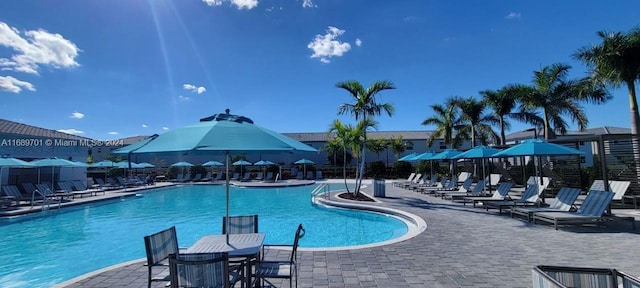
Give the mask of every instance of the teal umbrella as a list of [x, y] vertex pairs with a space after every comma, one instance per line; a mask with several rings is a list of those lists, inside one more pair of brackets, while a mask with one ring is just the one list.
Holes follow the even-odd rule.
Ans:
[[[431, 160], [450, 160], [457, 155], [462, 153], [461, 151], [454, 149], [447, 149], [434, 155], [429, 159]], [[450, 167], [451, 165], [450, 171], [452, 174], [455, 173], [455, 164], [451, 162]]]
[[418, 154], [414, 152], [406, 155], [398, 159], [397, 161], [413, 162], [415, 157], [419, 155]]
[[[51, 183], [54, 187], [50, 187], [55, 191], [55, 171], [55, 167], [77, 167], [77, 164], [71, 161], [63, 159], [52, 157], [54, 158], [48, 158], [31, 161], [30, 163], [38, 167], [51, 167], [51, 179], [52, 183]], [[38, 171], [38, 181], [40, 184], [40, 168]]]
[[[587, 154], [582, 151], [557, 144], [548, 142], [542, 139], [529, 139], [493, 155], [495, 157], [527, 156], [538, 156], [539, 165], [541, 165], [541, 156], [579, 155]], [[540, 173], [539, 177], [541, 184], [543, 182], [541, 169], [534, 165], [536, 168], [536, 175]]]
[[266, 166], [275, 164], [271, 161], [267, 160], [261, 160], [257, 162], [252, 165], [261, 166]]
[[101, 168], [113, 167], [117, 166], [116, 162], [114, 162], [110, 160], [104, 160], [102, 161], [90, 164], [89, 167], [103, 167]]
[[141, 144], [137, 143], [112, 151], [116, 154], [126, 154], [191, 152], [195, 154], [218, 154], [225, 155], [226, 167], [226, 219], [229, 219], [229, 159], [231, 154], [283, 153], [318, 152], [316, 149], [291, 138], [265, 128], [255, 125], [251, 119], [243, 116], [230, 114], [228, 109], [223, 113], [201, 119], [199, 123], [172, 130]]
[[206, 162], [202, 164], [202, 165], [206, 167], [211, 166], [224, 166], [224, 164], [218, 161], [212, 160], [207, 162]]
[[[493, 157], [497, 153], [501, 152], [501, 150], [486, 146], [480, 145], [457, 155], [452, 158], [455, 159], [482, 159], [482, 168], [483, 176], [482, 180], [486, 178], [485, 167], [485, 159]], [[491, 192], [491, 185], [486, 185], [485, 187], [489, 186], [489, 192]]]
[[433, 179], [433, 161], [430, 159], [435, 155], [437, 154], [432, 151], [428, 151], [421, 154], [419, 154], [415, 156], [409, 160], [405, 160], [408, 161], [413, 162], [418, 161], [429, 160], [430, 164], [431, 172], [431, 179]]
[[2, 171], [5, 167], [10, 168], [30, 168], [35, 166], [33, 164], [16, 158], [8, 157], [0, 157], [0, 187], [2, 187], [1, 185], [3, 172]]
[[156, 166], [152, 164], [147, 162], [141, 162], [143, 163], [138, 163], [138, 166], [141, 168], [153, 168]]
[[194, 166], [194, 165], [186, 161], [179, 161], [181, 162], [177, 162], [170, 165], [172, 167], [190, 167]]
[[308, 159], [303, 158], [293, 163], [296, 164], [302, 164], [303, 166], [303, 179], [306, 179], [306, 165], [309, 164], [314, 164], [316, 163]]

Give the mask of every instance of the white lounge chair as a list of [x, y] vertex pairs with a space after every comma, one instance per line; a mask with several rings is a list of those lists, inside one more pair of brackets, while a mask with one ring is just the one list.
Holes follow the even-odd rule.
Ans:
[[556, 196], [553, 200], [548, 207], [511, 207], [511, 217], [513, 218], [514, 214], [517, 215], [522, 215], [527, 217], [528, 222], [531, 222], [533, 214], [537, 212], [566, 212], [570, 210], [581, 192], [579, 188], [562, 187]]
[[466, 203], [473, 203], [473, 207], [476, 207], [476, 204], [480, 202], [496, 200], [502, 200], [506, 198], [513, 184], [512, 182], [501, 182], [498, 186], [495, 192], [490, 196], [467, 197], [463, 197], [463, 205], [466, 205]]

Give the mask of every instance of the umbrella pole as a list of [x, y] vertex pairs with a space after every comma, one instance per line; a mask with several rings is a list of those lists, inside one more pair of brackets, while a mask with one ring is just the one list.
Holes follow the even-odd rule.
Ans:
[[225, 159], [226, 161], [226, 214], [225, 223], [222, 223], [225, 225], [226, 237], [226, 243], [229, 244], [229, 186], [230, 182], [229, 173], [229, 153], [227, 150]]

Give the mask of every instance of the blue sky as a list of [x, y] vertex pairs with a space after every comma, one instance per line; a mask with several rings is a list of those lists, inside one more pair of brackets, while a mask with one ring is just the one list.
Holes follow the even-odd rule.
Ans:
[[[28, 0], [14, 1], [0, 0], [0, 118], [99, 139], [108, 139], [157, 133], [197, 122], [201, 118], [230, 109], [232, 113], [250, 117], [259, 125], [280, 132], [324, 132], [335, 118], [351, 123], [351, 117], [336, 116], [338, 105], [353, 101], [348, 93], [335, 87], [338, 81], [356, 80], [367, 86], [377, 80], [391, 80], [398, 89], [380, 93], [379, 101], [392, 103], [396, 109], [394, 117], [380, 116], [379, 130], [433, 130], [420, 123], [431, 115], [430, 105], [443, 102], [449, 96], [478, 96], [479, 90], [498, 89], [509, 83], [530, 84], [534, 70], [558, 62], [572, 65], [571, 78], [585, 76], [585, 67], [570, 57], [578, 48], [597, 43], [596, 30], [627, 31], [637, 25], [640, 2], [634, 0], [588, 1], [484, 1], [260, 0], [182, 0], [178, 1], [134, 0], [89, 1], [83, 0], [43, 1]], [[585, 105], [591, 127], [608, 126], [630, 127], [628, 97], [625, 88], [612, 91], [614, 100], [603, 106]], [[512, 131], [530, 128], [514, 122]]]

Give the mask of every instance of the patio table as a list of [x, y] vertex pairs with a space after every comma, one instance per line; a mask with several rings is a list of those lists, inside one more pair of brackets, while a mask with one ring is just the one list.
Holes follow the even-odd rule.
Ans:
[[227, 252], [230, 257], [235, 257], [246, 258], [246, 279], [244, 279], [249, 287], [251, 283], [251, 273], [252, 269], [251, 262], [251, 258], [257, 258], [262, 248], [264, 239], [264, 233], [251, 233], [247, 234], [229, 234], [229, 243], [226, 242], [227, 235], [206, 235], [201, 238], [186, 250], [185, 253], [214, 253]]

